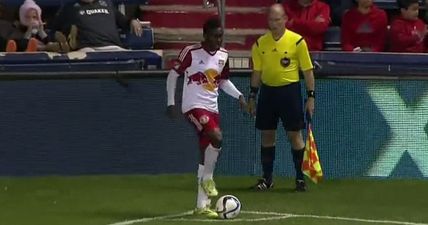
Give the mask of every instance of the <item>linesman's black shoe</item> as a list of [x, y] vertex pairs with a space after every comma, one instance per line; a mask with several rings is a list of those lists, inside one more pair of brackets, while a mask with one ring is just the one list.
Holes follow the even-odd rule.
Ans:
[[306, 184], [304, 180], [296, 180], [295, 185], [296, 183], [295, 191], [298, 192], [305, 192], [307, 188], [306, 189]]
[[251, 188], [258, 191], [265, 191], [269, 189], [272, 189], [274, 185], [272, 181], [271, 182], [267, 182], [265, 178], [261, 178], [263, 179], [259, 179], [256, 185], [255, 185]]

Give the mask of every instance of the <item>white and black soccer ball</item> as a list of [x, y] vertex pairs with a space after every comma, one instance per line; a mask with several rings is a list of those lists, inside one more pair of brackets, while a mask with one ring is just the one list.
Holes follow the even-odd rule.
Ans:
[[217, 200], [216, 207], [216, 211], [221, 219], [231, 219], [236, 217], [239, 215], [241, 208], [241, 204], [238, 198], [232, 195], [224, 195]]

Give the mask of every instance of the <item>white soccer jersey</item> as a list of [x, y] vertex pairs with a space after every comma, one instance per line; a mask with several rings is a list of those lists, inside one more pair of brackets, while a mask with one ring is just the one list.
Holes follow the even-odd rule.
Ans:
[[218, 112], [218, 105], [217, 101], [219, 84], [222, 79], [229, 79], [228, 53], [223, 47], [214, 52], [209, 52], [200, 44], [195, 44], [184, 48], [179, 55], [179, 60], [180, 64], [176, 66], [175, 71], [184, 77], [182, 104], [182, 112], [185, 113], [195, 108], [201, 108], [213, 112]]

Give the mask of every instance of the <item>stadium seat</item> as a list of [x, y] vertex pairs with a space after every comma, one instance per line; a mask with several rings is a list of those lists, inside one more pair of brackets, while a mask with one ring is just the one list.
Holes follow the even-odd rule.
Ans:
[[[162, 51], [146, 50], [139, 50], [135, 51], [96, 52], [90, 52], [86, 53], [82, 52], [71, 52], [67, 54], [55, 54], [43, 52], [37, 52], [30, 54], [21, 52], [0, 54], [0, 67], [2, 73], [37, 72], [43, 73], [40, 75], [44, 76], [44, 72], [53, 72], [57, 71], [65, 72], [88, 71], [133, 71], [145, 69], [161, 69], [162, 65]], [[61, 75], [57, 73], [54, 75]]]
[[[203, 12], [205, 11], [195, 12], [180, 11], [174, 10], [176, 11], [143, 11], [143, 20], [151, 21], [152, 27], [167, 27], [171, 28], [175, 27], [180, 28], [200, 28], [203, 24], [205, 20], [216, 15], [216, 12]], [[234, 12], [226, 15], [226, 28], [250, 28], [254, 29], [259, 28], [265, 28], [267, 24], [265, 14], [261, 13], [240, 13]]]
[[341, 49], [341, 28], [338, 26], [331, 26], [333, 27], [329, 27], [324, 37], [324, 49], [327, 51], [340, 51]]
[[121, 35], [122, 41], [125, 47], [130, 49], [137, 50], [148, 49], [152, 49], [153, 47], [154, 42], [153, 29], [151, 28], [144, 28], [142, 37], [139, 37], [134, 34], [129, 33]]
[[[236, 6], [255, 7], [266, 7], [270, 5], [275, 1], [273, 0], [227, 0], [226, 2], [227, 6]], [[184, 0], [180, 1], [174, 0], [149, 0], [148, 3], [150, 5], [175, 5], [179, 4], [186, 5], [203, 5], [203, 0]], [[209, 2], [215, 3], [218, 1], [214, 0], [210, 0]]]
[[[140, 5], [141, 15], [140, 20], [150, 21], [151, 25], [154, 29], [155, 45], [155, 49], [165, 49], [178, 50], [190, 43], [194, 43], [202, 40], [202, 32], [201, 28], [205, 20], [211, 17], [218, 15], [217, 8], [204, 8], [201, 0], [188, 0], [184, 1], [162, 0], [150, 0], [148, 5]], [[228, 0], [226, 11], [226, 34], [225, 39], [227, 48], [231, 50], [249, 50], [257, 37], [265, 32], [267, 25], [265, 11], [270, 2], [263, 0], [246, 1], [238, 0]]]

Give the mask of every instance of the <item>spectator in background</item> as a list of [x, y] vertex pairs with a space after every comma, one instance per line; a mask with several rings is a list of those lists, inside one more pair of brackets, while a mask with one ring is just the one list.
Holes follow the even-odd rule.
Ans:
[[373, 0], [356, 0], [357, 5], [346, 12], [342, 20], [341, 31], [342, 48], [344, 51], [365, 52], [380, 52], [384, 50], [386, 40], [387, 28], [387, 16], [384, 10], [380, 9], [373, 4]]
[[283, 2], [284, 8], [288, 17], [288, 21], [286, 25], [287, 28], [303, 36], [308, 45], [310, 51], [319, 51], [323, 50], [324, 36], [328, 28], [331, 21], [330, 16], [330, 7], [325, 3], [318, 0], [287, 0]]
[[125, 17], [113, 4], [110, 0], [79, 0], [76, 2], [70, 3], [64, 6], [59, 12], [56, 19], [56, 24], [54, 24], [53, 29], [61, 31], [67, 34], [71, 48], [86, 52], [93, 51], [118, 51], [123, 50], [119, 35], [118, 26], [124, 30], [130, 30], [138, 36], [142, 36], [142, 27], [138, 20], [131, 20]]
[[391, 43], [390, 50], [394, 52], [409, 52], [420, 53], [425, 52], [426, 48], [425, 43], [425, 38], [427, 34], [427, 29], [426, 25], [422, 20], [418, 18], [419, 12], [419, 4], [418, 0], [397, 0], [401, 15], [394, 19], [391, 25], [390, 35], [391, 39]]
[[41, 8], [32, 0], [25, 0], [23, 4], [20, 6], [19, 13], [19, 23], [20, 28], [24, 33], [24, 38], [29, 39], [33, 38], [42, 43], [47, 44], [48, 42], [48, 36], [44, 29], [44, 26], [41, 18], [42, 12]]
[[[20, 51], [28, 51], [30, 52], [37, 51], [37, 45], [38, 41], [29, 35], [24, 39], [24, 33], [26, 28], [19, 23], [17, 26], [10, 21], [1, 19], [0, 22], [0, 31], [1, 47], [1, 51], [13, 52]], [[33, 7], [36, 12], [34, 12], [35, 18], [42, 13], [40, 9], [37, 5]], [[3, 10], [5, 10], [5, 6], [1, 4], [1, 17], [3, 17]], [[37, 8], [40, 10], [38, 13], [35, 8]], [[28, 17], [30, 17], [30, 13], [28, 13]], [[27, 0], [23, 5], [28, 2]], [[27, 15], [26, 16], [27, 19]]]
[[[41, 18], [42, 12], [41, 8], [32, 0], [27, 0], [20, 6], [19, 13], [19, 20], [16, 24], [6, 20], [0, 20], [0, 34], [2, 41], [8, 43], [1, 49], [7, 52], [25, 51], [32, 52], [40, 50], [43, 51], [61, 51], [59, 43], [50, 42], [48, 35], [45, 31], [43, 23]], [[56, 37], [60, 37], [57, 34]], [[64, 40], [65, 36], [63, 36]]]

